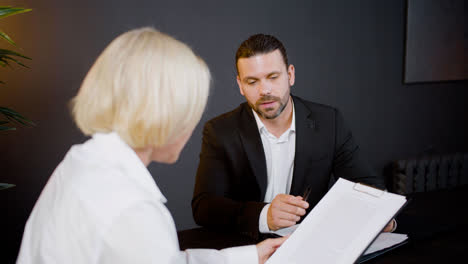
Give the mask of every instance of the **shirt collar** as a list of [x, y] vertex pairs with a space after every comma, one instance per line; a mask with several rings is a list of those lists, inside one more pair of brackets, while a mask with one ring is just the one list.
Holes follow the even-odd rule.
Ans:
[[104, 159], [118, 167], [124, 169], [128, 177], [132, 178], [133, 182], [152, 193], [159, 200], [163, 203], [167, 203], [167, 200], [158, 187], [151, 174], [132, 148], [115, 132], [109, 133], [97, 133], [92, 136], [92, 143], [98, 145], [98, 152], [106, 152], [104, 153], [96, 153]]

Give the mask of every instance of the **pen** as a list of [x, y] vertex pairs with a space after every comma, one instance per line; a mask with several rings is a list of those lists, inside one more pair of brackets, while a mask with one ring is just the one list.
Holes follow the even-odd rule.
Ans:
[[308, 186], [307, 187], [303, 195], [303, 197], [302, 195], [304, 201], [308, 201], [307, 200], [311, 191], [311, 187], [310, 185]]

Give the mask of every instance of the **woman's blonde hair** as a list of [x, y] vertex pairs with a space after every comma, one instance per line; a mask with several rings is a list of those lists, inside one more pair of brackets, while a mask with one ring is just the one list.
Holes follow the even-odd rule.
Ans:
[[130, 31], [121, 35], [111, 42], [98, 58], [87, 74], [76, 97], [72, 101], [72, 111], [76, 124], [84, 134], [89, 135], [100, 132], [105, 133], [115, 131], [130, 147], [139, 148], [150, 146], [162, 146], [169, 143], [194, 128], [200, 119], [206, 104], [209, 91], [210, 77], [209, 69], [203, 60], [194, 54], [192, 50], [185, 44], [171, 37], [152, 28], [147, 27]]

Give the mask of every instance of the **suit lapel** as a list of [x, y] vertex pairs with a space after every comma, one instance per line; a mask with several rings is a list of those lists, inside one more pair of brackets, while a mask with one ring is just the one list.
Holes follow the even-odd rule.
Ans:
[[313, 153], [316, 149], [317, 144], [313, 142], [318, 139], [315, 135], [317, 128], [316, 122], [313, 118], [313, 114], [306, 106], [300, 98], [293, 96], [296, 119], [296, 142], [293, 177], [291, 187], [290, 194], [295, 195], [302, 195], [307, 185], [311, 184], [312, 179], [306, 179], [307, 162], [311, 156], [315, 156]]
[[239, 132], [242, 143], [246, 154], [253, 172], [257, 180], [261, 193], [261, 199], [263, 200], [266, 191], [267, 181], [267, 174], [266, 161], [263, 147], [260, 135], [251, 109], [246, 102], [244, 103], [241, 113], [239, 128]]
[[[318, 128], [314, 115], [299, 97], [292, 96], [294, 104], [296, 119], [296, 142], [293, 177], [291, 187], [290, 194], [295, 195], [302, 195], [308, 184], [314, 185], [314, 178], [310, 175], [306, 175], [308, 164], [313, 157], [319, 157], [317, 146], [319, 146], [319, 137], [316, 135]], [[257, 180], [261, 193], [261, 200], [265, 195], [267, 184], [267, 176], [266, 161], [263, 147], [259, 132], [251, 108], [244, 102], [240, 117], [239, 128], [238, 132], [247, 157], [253, 172]]]

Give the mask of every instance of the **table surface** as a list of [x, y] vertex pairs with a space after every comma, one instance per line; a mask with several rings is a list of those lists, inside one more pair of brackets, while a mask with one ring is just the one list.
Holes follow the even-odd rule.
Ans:
[[[396, 232], [408, 234], [410, 240], [407, 244], [383, 254], [366, 262], [368, 264], [407, 263], [458, 263], [468, 251], [468, 186], [461, 187], [424, 193], [417, 193], [410, 196], [410, 201], [397, 217], [398, 227]], [[180, 246], [182, 250], [189, 248], [209, 248], [220, 249], [228, 247], [253, 244], [259, 242], [235, 232], [226, 233], [201, 227], [178, 232]]]

